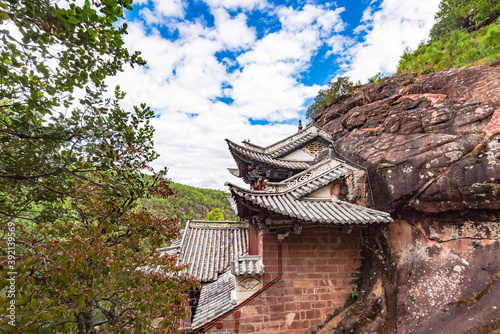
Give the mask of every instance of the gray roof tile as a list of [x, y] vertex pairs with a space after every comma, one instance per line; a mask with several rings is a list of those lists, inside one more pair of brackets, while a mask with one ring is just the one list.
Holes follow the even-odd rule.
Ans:
[[[312, 125], [297, 133], [271, 145], [265, 148], [247, 142], [243, 142], [244, 145], [239, 145], [227, 139], [226, 138], [230, 151], [236, 159], [249, 160], [257, 161], [263, 163], [273, 166], [290, 170], [303, 170], [310, 167], [310, 162], [285, 160], [281, 158], [295, 150], [313, 139], [320, 137], [328, 141], [332, 140], [332, 134], [316, 126]], [[236, 175], [236, 171], [230, 168], [230, 172], [234, 175]]]
[[236, 276], [245, 276], [264, 275], [264, 268], [262, 262], [261, 255], [247, 255], [245, 256], [241, 256], [235, 261], [233, 263], [231, 272]]
[[177, 256], [178, 252], [179, 252], [181, 243], [181, 239], [179, 238], [173, 241], [170, 246], [158, 249], [158, 251], [164, 252], [170, 256]]
[[193, 329], [199, 328], [210, 321], [228, 311], [236, 306], [236, 300], [234, 297], [235, 285], [235, 277], [231, 272], [227, 272], [219, 276], [217, 280], [211, 283], [203, 284], [197, 308], [191, 325]]
[[190, 275], [195, 277], [203, 283], [217, 280], [219, 274], [223, 273], [229, 269], [233, 261], [239, 256], [247, 254], [247, 250], [248, 228], [242, 222], [221, 222], [189, 221], [186, 227], [181, 244], [178, 257], [178, 265], [190, 265], [186, 270]]
[[328, 141], [332, 141], [332, 134], [315, 125], [311, 125], [296, 133], [277, 142], [266, 147], [261, 147], [246, 141], [243, 142], [243, 143], [249, 151], [266, 154], [273, 158], [277, 158], [292, 151], [303, 144], [317, 137], [322, 137]]
[[386, 223], [394, 221], [388, 213], [345, 202], [332, 197], [324, 198], [314, 198], [304, 197], [329, 184], [336, 179], [358, 169], [352, 167], [337, 159], [327, 159], [292, 177], [278, 183], [267, 183], [265, 190], [261, 191], [245, 189], [227, 182], [234, 198], [242, 198], [258, 207], [264, 208], [269, 211], [308, 222], [327, 224], [365, 224]]

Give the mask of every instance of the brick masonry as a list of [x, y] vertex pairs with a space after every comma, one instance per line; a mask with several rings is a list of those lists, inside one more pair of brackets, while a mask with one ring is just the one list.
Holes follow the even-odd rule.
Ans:
[[[282, 242], [282, 280], [274, 284], [253, 300], [241, 308], [240, 327], [239, 333], [308, 333], [319, 323], [325, 320], [325, 316], [336, 308], [342, 306], [347, 298], [350, 298], [350, 292], [355, 290], [361, 264], [360, 253], [360, 229], [354, 229], [350, 234], [338, 231], [336, 228], [322, 227], [304, 228], [299, 236], [292, 233]], [[280, 275], [277, 234], [272, 233], [260, 237], [259, 244], [259, 252], [262, 256], [265, 269], [263, 286]], [[222, 328], [215, 326], [210, 329], [209, 333], [235, 333], [235, 317], [231, 314], [221, 322]]]

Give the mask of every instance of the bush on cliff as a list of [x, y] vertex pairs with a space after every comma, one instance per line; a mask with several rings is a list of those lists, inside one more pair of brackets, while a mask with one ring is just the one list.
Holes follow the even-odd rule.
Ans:
[[496, 17], [500, 14], [500, 0], [442, 0], [439, 6], [439, 10], [435, 16], [436, 22], [430, 32], [430, 36], [433, 41], [447, 37], [452, 31], [456, 30], [465, 29], [469, 31], [475, 30], [494, 21]]
[[346, 75], [345, 77], [340, 76], [336, 80], [329, 83], [328, 89], [319, 91], [312, 105], [308, 108], [306, 112], [306, 118], [311, 119], [316, 115], [320, 113], [330, 106], [337, 102], [341, 97], [348, 96], [353, 93], [353, 84]]
[[405, 51], [400, 60], [398, 70], [399, 73], [416, 72], [426, 74], [439, 71], [450, 68], [479, 65], [485, 65], [500, 59], [500, 20], [495, 23], [487, 26], [478, 31], [475, 31], [469, 34], [465, 29], [455, 30], [449, 33], [448, 37], [436, 40], [426, 45], [422, 45], [415, 51]]
[[488, 64], [500, 59], [500, 22], [498, 18], [500, 14], [500, 0], [442, 0], [439, 6], [439, 10], [435, 15], [436, 22], [430, 32], [430, 41], [426, 44], [421, 44], [416, 51], [406, 50], [399, 61], [398, 73], [416, 72], [426, 74], [450, 68]]

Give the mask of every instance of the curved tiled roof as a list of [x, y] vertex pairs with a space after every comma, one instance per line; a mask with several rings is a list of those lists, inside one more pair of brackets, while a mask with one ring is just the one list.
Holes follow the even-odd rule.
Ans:
[[275, 158], [270, 155], [263, 153], [257, 152], [237, 144], [227, 139], [226, 139], [230, 151], [236, 160], [238, 158], [245, 161], [255, 161], [263, 163], [272, 166], [292, 170], [302, 170], [307, 169], [310, 165], [306, 162], [296, 161], [292, 161], [280, 160]]
[[[236, 306], [235, 291], [236, 287], [235, 276], [256, 275], [262, 275], [264, 271], [261, 257], [257, 255], [248, 255], [248, 227], [246, 223], [237, 221], [188, 221], [185, 228], [181, 239], [176, 239], [170, 246], [158, 250], [177, 257], [177, 265], [189, 265], [183, 272], [189, 274], [199, 280], [202, 284], [201, 293], [192, 322], [192, 328], [196, 329]], [[154, 268], [143, 267], [144, 270], [160, 270], [160, 267]]]
[[226, 183], [230, 188], [233, 197], [243, 200], [257, 208], [263, 208], [271, 212], [308, 222], [339, 225], [352, 224], [363, 224], [386, 223], [393, 221], [388, 213], [345, 202], [332, 197], [322, 198], [314, 198], [304, 197], [329, 184], [336, 179], [356, 169], [336, 159], [328, 159], [317, 164], [305, 171], [279, 183], [268, 183], [265, 189], [261, 191], [244, 189], [231, 183]]
[[236, 259], [233, 263], [232, 268], [232, 273], [236, 276], [259, 275], [264, 275], [264, 270], [261, 257], [260, 255], [247, 255], [245, 256], [241, 256]]
[[289, 194], [261, 194], [263, 195], [246, 193], [243, 189], [232, 186], [231, 190], [234, 195], [241, 197], [250, 202], [258, 207], [264, 208], [272, 212], [309, 222], [338, 225], [357, 224], [387, 223], [393, 221], [389, 214], [387, 213], [342, 201], [332, 198], [302, 198], [297, 200]]
[[266, 147], [261, 147], [246, 141], [243, 142], [248, 150], [268, 155], [271, 157], [276, 158], [281, 157], [289, 153], [295, 149], [303, 145], [309, 141], [315, 138], [320, 137], [328, 141], [332, 141], [332, 134], [315, 125], [311, 125], [296, 133], [292, 135]]
[[314, 139], [320, 137], [327, 141], [332, 141], [332, 135], [326, 131], [316, 126], [312, 125], [292, 135], [267, 147], [263, 147], [244, 141], [243, 146], [226, 139], [231, 153], [236, 160], [240, 159], [244, 161], [254, 161], [263, 163], [272, 166], [289, 170], [304, 170], [310, 167], [310, 162], [302, 161], [293, 161], [281, 159], [284, 156], [303, 146]]
[[196, 329], [236, 306], [236, 300], [234, 295], [236, 286], [235, 276], [254, 275], [262, 275], [264, 270], [260, 256], [248, 255], [248, 226], [244, 223], [236, 221], [224, 221], [220, 222], [208, 221], [188, 221], [181, 240], [177, 240], [172, 246], [162, 250], [167, 251], [178, 248], [178, 265], [189, 265], [186, 272], [195, 277], [202, 283], [201, 293], [192, 323], [192, 328]]
[[232, 297], [236, 287], [235, 276], [228, 272], [218, 277], [217, 281], [203, 285], [200, 296], [197, 308], [191, 325], [193, 329], [199, 328], [208, 322], [236, 306], [236, 299]]
[[178, 257], [178, 264], [183, 265], [188, 264], [189, 266], [186, 270], [190, 275], [195, 277], [202, 282], [209, 282], [217, 280], [218, 276], [226, 271], [231, 267], [231, 263], [240, 256], [247, 254], [247, 250], [248, 228], [239, 222], [220, 222], [190, 221], [186, 226], [182, 240]]

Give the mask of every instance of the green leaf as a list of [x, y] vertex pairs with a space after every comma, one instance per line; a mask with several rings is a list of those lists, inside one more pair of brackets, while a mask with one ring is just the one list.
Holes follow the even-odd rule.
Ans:
[[[28, 268], [18, 274], [20, 307], [16, 309], [16, 325], [27, 333], [74, 332], [83, 310], [95, 316], [95, 303], [100, 302], [122, 324], [126, 322], [131, 332], [147, 332], [145, 325], [153, 314], [143, 314], [136, 309], [161, 310], [170, 324], [176, 323], [173, 314], [180, 312], [170, 305], [173, 296], [180, 301], [177, 290], [187, 291], [189, 279], [177, 281], [168, 278], [162, 287], [154, 276], [133, 270], [149, 262], [166, 262], [152, 257], [150, 251], [176, 238], [175, 220], [161, 219], [145, 211], [131, 211], [137, 199], [154, 193], [167, 196], [173, 193], [164, 180], [153, 191], [141, 172], [158, 156], [153, 150], [153, 129], [148, 122], [155, 114], [149, 107], [121, 109], [120, 100], [126, 92], [116, 91], [116, 98], [111, 98], [106, 83], [107, 78], [117, 74], [124, 63], [143, 64], [138, 55], [125, 49], [123, 41], [127, 26], [118, 27], [114, 24], [133, 1], [87, 0], [84, 6], [72, 0], [69, 9], [57, 7], [57, 1], [9, 1], [17, 18], [9, 23], [19, 30], [26, 45], [21, 45], [4, 30], [0, 47], [0, 62], [2, 86], [0, 133], [0, 160], [3, 171], [0, 175], [0, 227], [14, 221], [16, 230], [16, 255]], [[136, 304], [124, 318], [102, 299], [117, 296], [119, 305]], [[106, 331], [111, 333], [123, 331], [118, 325], [107, 324]], [[81, 87], [85, 97], [75, 98], [72, 92]], [[165, 264], [165, 271], [173, 271], [172, 265]], [[75, 24], [82, 24], [82, 29], [75, 29]], [[131, 287], [130, 291], [123, 291], [123, 287]]]

